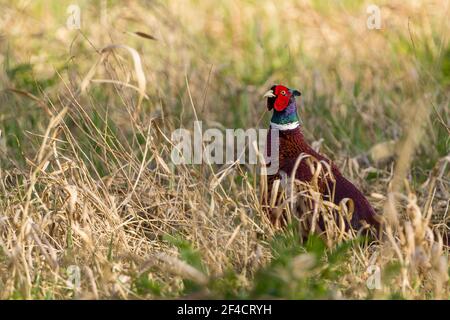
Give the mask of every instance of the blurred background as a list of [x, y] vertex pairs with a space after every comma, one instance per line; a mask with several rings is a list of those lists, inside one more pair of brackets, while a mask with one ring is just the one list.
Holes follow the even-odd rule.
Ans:
[[[450, 69], [448, 1], [312, 1], [79, 1], [80, 29], [69, 30], [72, 1], [7, 1], [3, 3], [0, 22], [1, 104], [1, 126], [4, 138], [2, 151], [14, 154], [18, 162], [28, 147], [25, 137], [27, 131], [42, 130], [46, 125], [43, 109], [31, 98], [4, 89], [22, 90], [44, 100], [54, 99], [63, 86], [77, 87], [99, 57], [99, 50], [110, 44], [124, 44], [136, 49], [141, 56], [147, 82], [146, 91], [149, 98], [142, 103], [142, 117], [165, 117], [174, 121], [191, 121], [192, 113], [186, 88], [187, 79], [200, 118], [205, 121], [217, 122], [226, 127], [263, 127], [267, 125], [268, 115], [260, 122], [266, 106], [260, 95], [274, 83], [282, 83], [302, 91], [300, 115], [309, 139], [323, 139], [325, 148], [339, 156], [358, 156], [380, 142], [397, 142], [407, 126], [426, 127], [427, 134], [420, 138], [420, 146], [415, 159], [421, 163], [414, 168], [414, 174], [421, 176], [449, 151], [448, 132], [442, 122], [448, 126]], [[118, 120], [128, 121], [119, 114], [125, 111], [109, 92], [113, 89], [111, 84], [94, 84], [89, 88], [95, 97], [102, 97], [98, 110], [110, 106], [110, 114]], [[373, 3], [380, 9], [381, 28], [369, 29], [372, 13], [368, 8]], [[133, 82], [132, 61], [123, 53], [127, 70], [118, 76], [120, 81]], [[95, 78], [110, 79], [107, 68], [97, 68]], [[426, 110], [423, 117], [412, 123], [415, 110], [422, 105]], [[109, 64], [118, 64], [114, 59], [108, 59]], [[149, 37], [138, 36], [137, 31]]]

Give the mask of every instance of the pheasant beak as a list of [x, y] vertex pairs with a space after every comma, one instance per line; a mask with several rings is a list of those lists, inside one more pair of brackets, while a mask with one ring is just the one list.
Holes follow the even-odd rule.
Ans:
[[265, 98], [269, 98], [276, 97], [276, 96], [273, 92], [272, 90], [268, 90], [263, 96]]

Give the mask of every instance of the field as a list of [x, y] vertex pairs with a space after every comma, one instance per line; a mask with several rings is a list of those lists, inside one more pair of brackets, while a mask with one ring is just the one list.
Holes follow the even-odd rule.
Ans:
[[[0, 299], [151, 299], [172, 298], [393, 299], [449, 299], [449, 250], [442, 238], [449, 230], [450, 183], [450, 1], [331, 1], [307, 0], [291, 1], [251, 0], [83, 1], [65, 1], [0, 1]], [[193, 131], [193, 120], [202, 120], [204, 128], [267, 128], [270, 118], [263, 95], [274, 83], [282, 83], [302, 91], [299, 113], [307, 140], [333, 160], [347, 177], [362, 189], [385, 222], [382, 237], [371, 244], [357, 234], [332, 230], [326, 235], [310, 234], [307, 240], [300, 231], [297, 217], [290, 211], [290, 225], [283, 229], [269, 223], [261, 204], [262, 178], [251, 165], [175, 165], [171, 160], [171, 131], [181, 127]], [[316, 213], [325, 214], [329, 209], [311, 185], [308, 195], [314, 200]], [[381, 28], [370, 28], [371, 19], [373, 3], [380, 9]]]

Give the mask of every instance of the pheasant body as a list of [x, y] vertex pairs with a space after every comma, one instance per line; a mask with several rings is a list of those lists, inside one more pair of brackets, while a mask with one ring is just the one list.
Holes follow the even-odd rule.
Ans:
[[[271, 157], [271, 148], [272, 130], [278, 130], [278, 161], [279, 165], [277, 173], [268, 176], [268, 194], [270, 200], [273, 183], [276, 179], [280, 179], [282, 172], [286, 173], [289, 178], [291, 176], [298, 158], [303, 154], [312, 157], [313, 159], [327, 163], [330, 167], [334, 180], [329, 177], [322, 177], [319, 182], [320, 191], [328, 200], [332, 200], [335, 204], [339, 204], [344, 198], [351, 198], [354, 204], [354, 210], [350, 224], [355, 229], [360, 229], [363, 225], [363, 221], [378, 228], [379, 224], [376, 218], [376, 214], [373, 208], [364, 196], [361, 191], [342, 175], [338, 168], [328, 159], [313, 149], [305, 140], [299, 124], [295, 96], [301, 95], [298, 91], [289, 89], [283, 86], [278, 85], [272, 87], [268, 94], [267, 93], [269, 110], [274, 110], [268, 135], [267, 144], [267, 155]], [[295, 178], [303, 182], [310, 182], [313, 177], [309, 164], [305, 161], [300, 161], [295, 172]], [[278, 96], [282, 96], [284, 107], [280, 107], [280, 103], [277, 104]], [[334, 190], [334, 195], [328, 194], [330, 190]]]

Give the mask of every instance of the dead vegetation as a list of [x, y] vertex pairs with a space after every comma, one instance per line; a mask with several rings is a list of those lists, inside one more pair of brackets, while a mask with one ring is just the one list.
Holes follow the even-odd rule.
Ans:
[[[248, 3], [238, 6], [234, 1], [215, 10], [205, 3], [201, 6], [213, 16], [204, 16], [191, 6], [173, 1], [151, 7], [130, 0], [127, 12], [119, 5], [108, 10], [114, 26], [103, 32], [100, 22], [91, 22], [81, 33], [54, 27], [50, 18], [43, 28], [59, 40], [44, 50], [33, 48], [36, 39], [27, 44], [17, 39], [15, 28], [4, 32], [15, 54], [10, 58], [1, 47], [0, 58], [20, 61], [19, 44], [37, 52], [30, 71], [38, 89], [9, 69], [2, 71], [2, 135], [0, 177], [0, 298], [5, 299], [119, 298], [123, 299], [171, 297], [190, 294], [196, 297], [238, 297], [267, 297], [268, 291], [254, 289], [278, 276], [300, 293], [311, 278], [327, 288], [326, 296], [319, 292], [312, 298], [369, 298], [448, 299], [448, 250], [442, 237], [447, 232], [450, 191], [448, 143], [449, 108], [448, 85], [431, 66], [448, 50], [448, 20], [431, 23], [424, 11], [436, 16], [449, 2], [416, 6], [397, 3], [386, 6], [385, 29], [369, 36], [357, 18], [361, 10], [353, 8], [337, 8], [334, 14], [306, 0], [281, 9], [268, 0], [258, 9]], [[370, 244], [357, 242], [358, 232], [344, 233], [341, 224], [330, 218], [323, 240], [327, 247], [322, 260], [288, 236], [287, 247], [299, 247], [281, 268], [277, 263], [276, 238], [284, 232], [273, 227], [265, 217], [260, 199], [264, 183], [250, 166], [172, 165], [170, 132], [199, 118], [214, 127], [264, 126], [260, 96], [269, 83], [283, 80], [303, 84], [304, 101], [301, 116], [309, 138], [325, 137], [324, 151], [333, 155], [349, 177], [360, 185], [386, 221], [381, 240]], [[301, 185], [294, 181], [279, 207], [288, 211], [289, 223], [298, 231], [302, 222], [314, 225], [318, 216], [329, 217], [337, 212], [345, 220], [351, 212], [344, 204], [339, 208], [319, 197], [317, 185]], [[5, 5], [2, 26], [34, 25], [17, 6]], [[281, 11], [289, 13], [285, 24], [305, 32], [302, 42], [271, 18]], [[50, 55], [71, 44], [69, 52], [61, 55], [70, 61], [65, 68], [49, 67]], [[306, 199], [311, 209], [300, 222], [293, 211], [292, 199]], [[137, 27], [156, 31], [143, 38], [117, 33]], [[366, 286], [376, 270], [381, 272], [381, 286], [374, 289]], [[46, 69], [55, 80], [45, 88], [39, 70]], [[22, 141], [9, 124], [17, 118], [20, 123]], [[381, 56], [374, 52], [388, 45], [400, 47]], [[267, 25], [252, 24], [253, 14], [272, 22]], [[361, 46], [350, 39], [367, 37], [372, 46]], [[333, 253], [348, 243], [348, 251], [333, 259]], [[312, 168], [317, 175], [327, 173], [327, 168], [317, 165]], [[342, 274], [337, 280], [321, 273], [325, 270]], [[413, 16], [413, 31], [408, 31], [405, 18]], [[96, 11], [90, 7], [84, 19], [94, 19]], [[413, 52], [405, 39], [416, 39]], [[305, 297], [290, 292], [282, 298]], [[25, 120], [28, 114], [35, 119], [32, 126]], [[378, 162], [374, 153], [390, 161]], [[279, 274], [266, 273], [273, 265]], [[437, 43], [432, 40], [435, 34], [442, 36]], [[73, 279], [79, 272], [80, 286]], [[300, 13], [309, 19], [297, 20]], [[429, 53], [420, 51], [427, 44]], [[31, 39], [31, 33], [21, 37]]]

